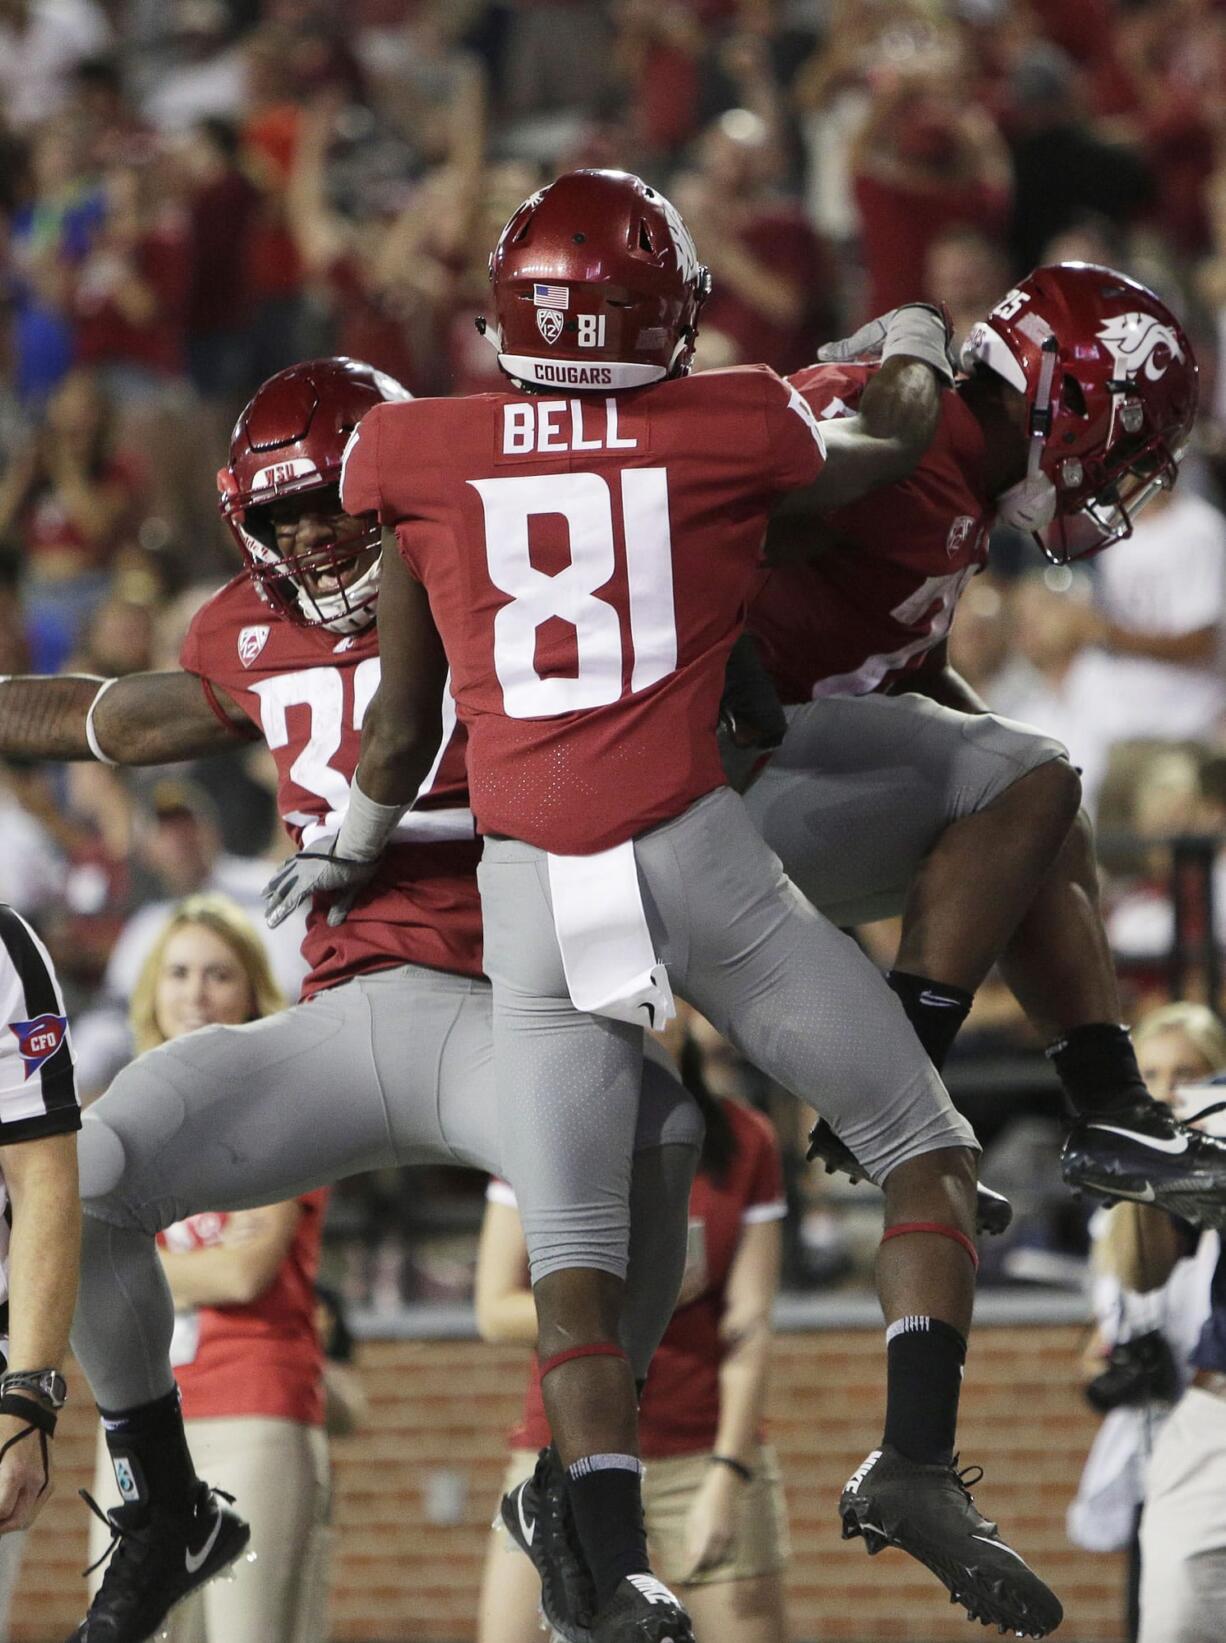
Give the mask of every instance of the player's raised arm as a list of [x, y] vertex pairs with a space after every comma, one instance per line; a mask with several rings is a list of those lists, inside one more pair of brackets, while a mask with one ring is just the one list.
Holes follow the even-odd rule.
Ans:
[[185, 671], [134, 674], [113, 681], [84, 675], [10, 677], [0, 680], [0, 757], [69, 761], [99, 758], [108, 763], [128, 765], [162, 764], [222, 751], [251, 731], [249, 721], [223, 692]]
[[[882, 349], [882, 364], [861, 396], [858, 415], [820, 423], [827, 459], [819, 475], [808, 485], [787, 495], [775, 510], [775, 518], [786, 523], [846, 506], [869, 492], [906, 478], [920, 462], [935, 434], [940, 416], [941, 394], [953, 379], [947, 353], [949, 327], [942, 311], [918, 303], [895, 311], [888, 324]], [[768, 532], [766, 552], [771, 560], [795, 556], [799, 549], [793, 529]]]

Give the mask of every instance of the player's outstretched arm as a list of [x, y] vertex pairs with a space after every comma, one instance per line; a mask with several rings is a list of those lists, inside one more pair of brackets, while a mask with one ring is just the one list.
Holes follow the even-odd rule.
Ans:
[[[202, 681], [192, 673], [168, 672], [134, 674], [111, 682], [86, 675], [12, 677], [0, 680], [0, 757], [69, 761], [103, 757], [112, 763], [128, 765], [161, 764], [202, 756], [229, 748], [250, 726], [245, 714], [215, 686], [212, 695], [232, 728], [227, 728], [206, 698]], [[90, 730], [97, 746], [90, 746]]]

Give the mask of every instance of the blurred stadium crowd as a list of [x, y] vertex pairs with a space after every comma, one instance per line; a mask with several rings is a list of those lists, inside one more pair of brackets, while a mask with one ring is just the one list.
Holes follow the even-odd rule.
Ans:
[[[1181, 993], [1221, 1006], [1215, 950], [1226, 932], [1226, 683], [1219, 640], [1226, 579], [1226, 379], [1216, 369], [1226, 323], [1226, 4], [1205, 0], [345, 0], [0, 0], [0, 186], [5, 308], [0, 368], [0, 671], [121, 673], [174, 664], [187, 619], [237, 565], [216, 513], [214, 480], [236, 412], [264, 376], [300, 358], [337, 351], [368, 360], [424, 395], [497, 387], [495, 356], [471, 325], [485, 298], [487, 252], [510, 209], [539, 181], [572, 164], [622, 165], [669, 189], [715, 276], [698, 350], [701, 368], [760, 359], [785, 372], [810, 361], [816, 344], [903, 300], [945, 300], [961, 334], [1034, 263], [1073, 257], [1112, 264], [1151, 284], [1183, 316], [1204, 368], [1201, 427], [1180, 488], [1085, 573], [1044, 569], [1028, 541], [999, 535], [991, 568], [961, 600], [952, 659], [994, 708], [1060, 734], [1081, 766], [1102, 834], [1110, 922], [1135, 1012]], [[39, 925], [71, 998], [85, 1090], [99, 1091], [127, 1054], [126, 998], [169, 903], [202, 889], [222, 889], [253, 910], [270, 861], [286, 850], [272, 803], [273, 765], [262, 748], [180, 770], [123, 774], [102, 765], [0, 771], [0, 894]], [[1076, 1255], [1082, 1230], [1055, 1185], [1055, 1098], [1011, 999], [986, 986], [950, 1072], [996, 1151], [993, 1184], [1020, 1196], [1014, 1275], [1060, 1272], [1019, 1258], [1034, 1250]], [[444, 1237], [407, 1259], [404, 1233], [455, 1222], [454, 1189], [369, 1182], [339, 1195], [335, 1225], [352, 1233], [351, 1297], [384, 1302], [465, 1291], [469, 1246]], [[792, 1281], [831, 1281], [856, 1268], [853, 1197], [808, 1180], [794, 1138]], [[717, 1046], [706, 1051], [707, 1081], [769, 1105], [770, 1093]], [[273, 954], [279, 982], [292, 996], [300, 976], [293, 933]], [[888, 963], [891, 932], [874, 928], [864, 939]]]

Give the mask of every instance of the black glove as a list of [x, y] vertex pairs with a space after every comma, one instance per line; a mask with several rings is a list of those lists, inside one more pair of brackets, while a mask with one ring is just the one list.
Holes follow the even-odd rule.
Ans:
[[719, 723], [735, 747], [771, 751], [779, 746], [786, 732], [787, 720], [771, 679], [762, 663], [754, 639], [747, 633], [742, 633], [730, 653], [720, 708]]

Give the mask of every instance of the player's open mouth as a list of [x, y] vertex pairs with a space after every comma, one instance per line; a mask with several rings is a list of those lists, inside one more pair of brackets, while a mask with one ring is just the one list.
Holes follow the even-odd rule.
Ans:
[[353, 581], [358, 562], [355, 560], [341, 570], [316, 574], [308, 577], [314, 591], [318, 593], [328, 593], [337, 591]]
[[362, 576], [373, 561], [373, 555], [365, 552], [358, 552], [351, 558], [339, 564], [333, 564], [317, 570], [303, 570], [302, 579], [309, 593], [316, 596], [334, 594], [350, 586]]

